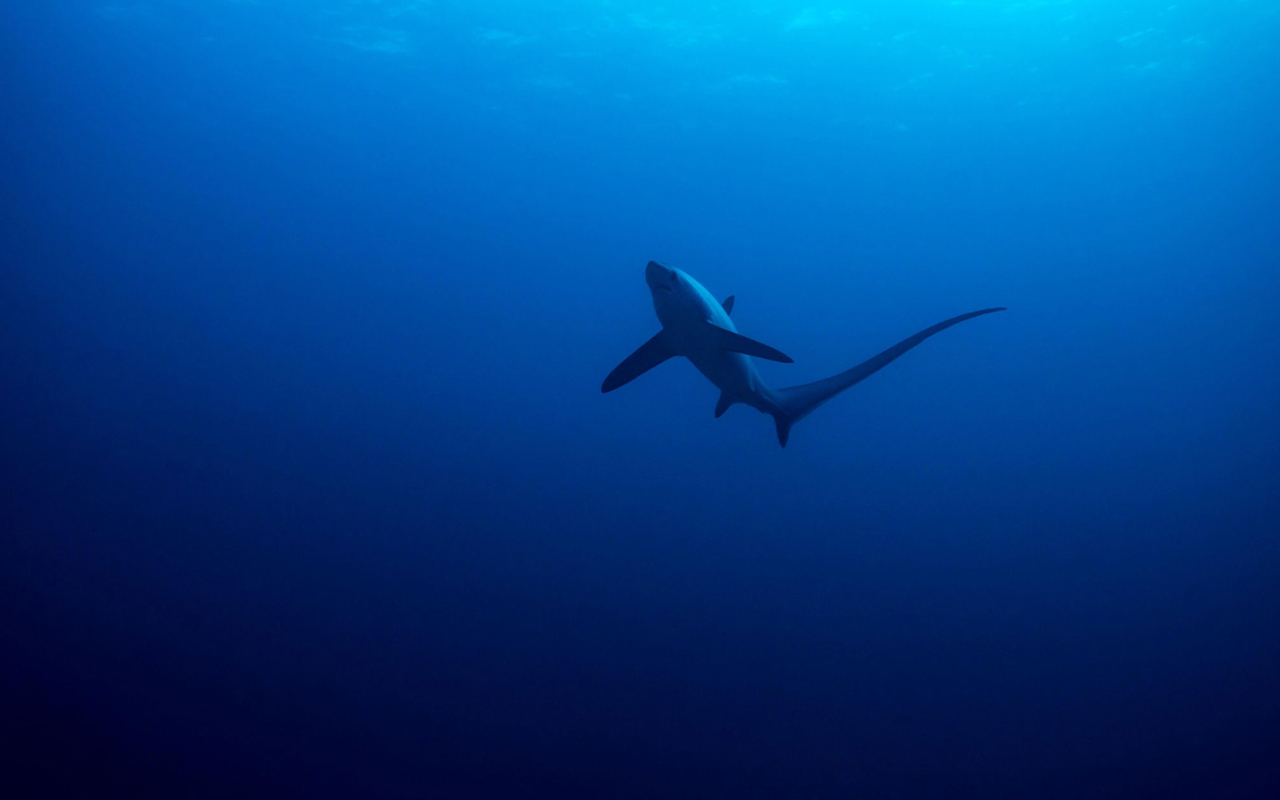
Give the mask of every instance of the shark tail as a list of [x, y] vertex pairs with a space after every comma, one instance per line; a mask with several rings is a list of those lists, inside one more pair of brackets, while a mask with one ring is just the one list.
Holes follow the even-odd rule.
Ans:
[[974, 317], [1005, 310], [1004, 306], [970, 312], [948, 319], [919, 332], [850, 369], [823, 380], [775, 390], [774, 395], [777, 410], [773, 412], [778, 440], [782, 448], [787, 445], [791, 427], [823, 403], [878, 371], [928, 338], [945, 329]]

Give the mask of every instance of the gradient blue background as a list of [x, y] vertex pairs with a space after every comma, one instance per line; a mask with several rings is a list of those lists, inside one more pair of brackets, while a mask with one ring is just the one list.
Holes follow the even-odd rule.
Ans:
[[[681, 3], [497, 1], [51, 2], [6, 4], [0, 15], [0, 359], [0, 443], [5, 471], [0, 508], [0, 700], [5, 718], [4, 782], [34, 796], [761, 797], [1280, 797], [1280, 2], [1115, 0]], [[943, 333], [803, 421], [781, 451], [768, 418], [742, 406], [714, 421], [715, 389], [682, 360], [602, 397], [602, 376], [657, 329], [642, 270], [651, 257], [685, 268], [719, 297], [736, 294], [738, 328], [797, 359], [760, 368], [777, 385], [824, 378], [943, 318], [992, 304], [1011, 308]]]

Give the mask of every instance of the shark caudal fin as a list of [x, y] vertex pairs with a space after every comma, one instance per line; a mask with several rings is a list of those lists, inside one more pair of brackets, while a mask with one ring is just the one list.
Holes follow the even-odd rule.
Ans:
[[959, 323], [978, 316], [1005, 310], [1004, 306], [975, 311], [951, 318], [919, 332], [852, 368], [826, 379], [807, 384], [774, 390], [775, 400], [780, 411], [774, 413], [778, 439], [781, 446], [786, 447], [791, 426], [806, 416], [823, 403], [871, 375], [936, 333]]

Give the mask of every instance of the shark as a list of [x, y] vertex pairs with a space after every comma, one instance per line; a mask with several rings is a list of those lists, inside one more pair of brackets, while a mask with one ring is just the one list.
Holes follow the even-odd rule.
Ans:
[[662, 329], [614, 368], [603, 381], [601, 392], [610, 393], [677, 355], [687, 358], [721, 392], [713, 413], [719, 419], [733, 404], [745, 404], [773, 417], [779, 444], [786, 448], [792, 426], [829, 400], [873, 374], [935, 334], [970, 319], [1008, 309], [1001, 307], [987, 308], [958, 315], [928, 327], [855, 366], [823, 380], [777, 389], [769, 387], [761, 378], [752, 358], [792, 364], [794, 360], [775, 348], [740, 334], [731, 318], [734, 295], [721, 302], [685, 271], [649, 260], [644, 274]]

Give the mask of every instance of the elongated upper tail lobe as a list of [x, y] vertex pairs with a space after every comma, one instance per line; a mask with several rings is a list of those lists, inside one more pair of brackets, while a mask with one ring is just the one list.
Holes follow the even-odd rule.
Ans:
[[959, 323], [978, 316], [1005, 310], [1004, 306], [974, 311], [951, 318], [919, 332], [852, 368], [826, 379], [806, 384], [774, 390], [775, 401], [779, 409], [774, 415], [779, 443], [784, 447], [787, 443], [791, 426], [828, 400], [874, 373], [936, 333]]

